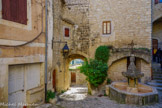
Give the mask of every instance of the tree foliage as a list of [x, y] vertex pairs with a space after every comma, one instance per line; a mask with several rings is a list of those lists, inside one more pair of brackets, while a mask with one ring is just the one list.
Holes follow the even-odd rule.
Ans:
[[84, 63], [83, 65], [80, 69], [80, 72], [86, 75], [87, 77], [87, 81], [95, 87], [97, 87], [104, 82], [104, 81], [107, 76], [107, 72], [108, 68], [107, 64], [100, 61], [93, 59], [95, 60], [90, 60], [89, 64], [88, 61], [85, 61], [85, 65]]
[[95, 58], [95, 59], [101, 61], [105, 63], [107, 63], [110, 55], [109, 53], [110, 51], [108, 47], [109, 46], [100, 46], [96, 49]]

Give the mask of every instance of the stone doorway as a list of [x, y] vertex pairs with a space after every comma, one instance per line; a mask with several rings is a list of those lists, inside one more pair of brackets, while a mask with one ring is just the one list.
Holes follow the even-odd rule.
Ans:
[[75, 59], [71, 61], [69, 65], [69, 70], [71, 82], [70, 80], [70, 86], [86, 86], [86, 76], [84, 74], [80, 73], [80, 68], [84, 62], [83, 60], [79, 59]]

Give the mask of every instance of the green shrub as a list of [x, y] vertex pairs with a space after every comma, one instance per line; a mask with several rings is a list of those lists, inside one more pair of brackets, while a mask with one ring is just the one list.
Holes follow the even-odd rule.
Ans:
[[111, 84], [111, 82], [112, 82], [110, 78], [107, 79], [107, 84]]
[[110, 51], [108, 47], [109, 46], [100, 46], [96, 49], [95, 58], [95, 59], [101, 61], [105, 63], [107, 63], [110, 55], [109, 53]]
[[87, 77], [87, 81], [89, 81], [89, 83], [95, 87], [97, 87], [101, 84], [103, 83], [107, 76], [107, 72], [108, 68], [107, 63], [103, 63], [102, 61], [94, 60], [96, 59], [92, 60], [91, 58], [90, 62], [86, 61], [85, 62], [81, 68], [80, 67], [80, 72], [86, 75]]
[[55, 97], [55, 92], [53, 92], [50, 90], [48, 90], [47, 93], [46, 97], [47, 96], [46, 100], [47, 99], [46, 101], [49, 102], [50, 99], [54, 99]]

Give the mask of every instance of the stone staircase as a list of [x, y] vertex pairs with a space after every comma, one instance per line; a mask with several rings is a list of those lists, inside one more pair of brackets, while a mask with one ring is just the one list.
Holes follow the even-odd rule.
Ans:
[[152, 64], [153, 70], [152, 69], [153, 73], [153, 80], [150, 82], [148, 82], [148, 85], [155, 87], [158, 91], [162, 91], [162, 69], [160, 68], [160, 64], [156, 63], [154, 63]]

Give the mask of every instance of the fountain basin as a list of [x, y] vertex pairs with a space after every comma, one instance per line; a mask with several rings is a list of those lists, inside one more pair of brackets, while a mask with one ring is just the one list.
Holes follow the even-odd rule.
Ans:
[[[109, 86], [109, 93], [110, 99], [116, 100], [117, 102], [125, 104], [129, 104], [144, 105], [153, 103], [157, 103], [158, 101], [158, 93], [156, 89], [151, 87], [144, 84], [140, 84], [139, 82], [138, 87], [134, 88], [129, 88], [129, 87], [127, 83], [128, 82], [114, 82], [110, 85]], [[130, 92], [129, 89], [134, 89], [134, 90]]]

